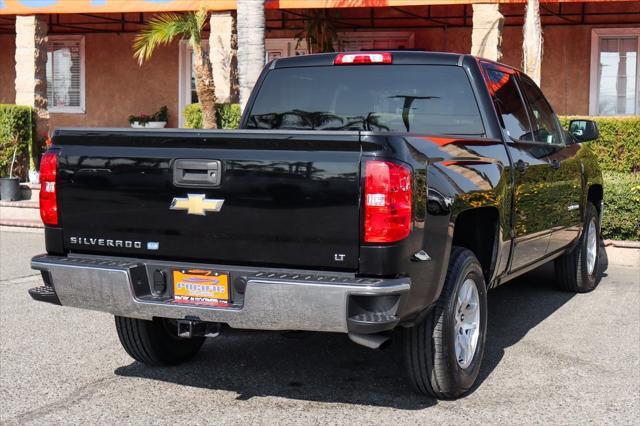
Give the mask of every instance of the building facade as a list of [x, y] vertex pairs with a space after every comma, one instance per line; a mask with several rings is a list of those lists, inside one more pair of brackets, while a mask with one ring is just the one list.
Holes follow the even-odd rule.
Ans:
[[[215, 12], [207, 28], [219, 101], [229, 101], [230, 41], [235, 4], [234, 0], [142, 0], [138, 1], [94, 0], [0, 0], [0, 103], [36, 104], [47, 98], [46, 117], [49, 129], [64, 126], [127, 126], [128, 115], [154, 112], [165, 104], [169, 110], [169, 127], [177, 127], [183, 124], [182, 109], [195, 100], [190, 50], [187, 44], [179, 41], [158, 49], [149, 61], [140, 66], [132, 55], [132, 37], [155, 12], [195, 10], [203, 5]], [[475, 52], [517, 67], [523, 64], [523, 29], [527, 0], [501, 0], [485, 3], [467, 0], [266, 0], [266, 20], [265, 59], [309, 53], [303, 37], [309, 23], [319, 19], [329, 23], [335, 34], [334, 47], [339, 50], [386, 49], [413, 49], [465, 53]], [[539, 13], [542, 29], [541, 87], [559, 115], [640, 115], [640, 1], [593, 1], [541, 0]], [[46, 75], [46, 90], [41, 82], [40, 75]]]

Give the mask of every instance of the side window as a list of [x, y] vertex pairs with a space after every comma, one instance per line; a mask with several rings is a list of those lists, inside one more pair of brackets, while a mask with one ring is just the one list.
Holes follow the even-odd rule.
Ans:
[[550, 144], [563, 144], [562, 132], [554, 113], [548, 102], [538, 87], [531, 81], [527, 78], [522, 77], [521, 80], [521, 85], [523, 93], [530, 107], [532, 116], [533, 140]]
[[508, 135], [514, 139], [521, 140], [531, 140], [531, 132], [529, 119], [515, 80], [513, 75], [485, 65], [485, 70], [488, 76], [490, 89], [493, 92], [497, 110], [500, 116], [502, 124]]

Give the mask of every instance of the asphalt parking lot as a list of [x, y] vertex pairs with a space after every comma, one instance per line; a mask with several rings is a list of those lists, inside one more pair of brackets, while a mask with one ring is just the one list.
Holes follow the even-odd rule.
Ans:
[[547, 266], [489, 293], [490, 320], [487, 350], [479, 386], [466, 398], [455, 401], [437, 401], [414, 394], [403, 378], [401, 361], [395, 345], [378, 352], [355, 345], [341, 334], [233, 332], [208, 341], [195, 360], [175, 368], [149, 368], [132, 361], [120, 347], [111, 315], [33, 302], [26, 290], [41, 283], [27, 264], [31, 256], [44, 251], [42, 234], [1, 231], [0, 236], [0, 424], [174, 424], [237, 423], [248, 424], [343, 424], [423, 424], [482, 423], [505, 424], [558, 423], [632, 424], [640, 417], [640, 249], [608, 249], [609, 266], [599, 287], [591, 294], [575, 295], [558, 292], [552, 287], [552, 266]]

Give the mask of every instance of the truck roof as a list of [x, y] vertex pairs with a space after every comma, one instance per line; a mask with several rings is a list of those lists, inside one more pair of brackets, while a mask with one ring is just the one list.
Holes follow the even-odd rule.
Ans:
[[335, 52], [304, 55], [273, 59], [270, 65], [271, 69], [278, 68], [301, 67], [332, 66], [337, 55], [341, 53], [358, 54], [362, 54], [380, 52], [391, 52], [393, 59], [393, 64], [408, 65], [443, 65], [462, 66], [464, 60], [480, 60], [497, 64], [508, 69], [517, 70], [512, 66], [467, 54], [462, 54], [445, 52], [406, 50], [382, 50], [343, 52]]

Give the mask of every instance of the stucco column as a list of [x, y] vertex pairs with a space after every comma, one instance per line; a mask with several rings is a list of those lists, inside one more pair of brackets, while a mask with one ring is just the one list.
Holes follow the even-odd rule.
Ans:
[[473, 19], [472, 42], [471, 54], [495, 61], [499, 61], [502, 56], [501, 44], [502, 40], [502, 30], [504, 22], [504, 17], [500, 12], [498, 4], [473, 4]]
[[216, 88], [216, 100], [220, 103], [227, 103], [231, 102], [231, 91], [233, 67], [234, 67], [233, 60], [236, 54], [232, 46], [234, 19], [232, 12], [227, 11], [221, 12], [211, 12], [210, 25], [211, 30], [209, 40], [210, 57]]
[[16, 48], [15, 52], [16, 72], [15, 86], [16, 98], [15, 102], [19, 105], [26, 105], [34, 107], [36, 114], [36, 134], [39, 139], [47, 136], [49, 117], [47, 95], [47, 85], [46, 74], [48, 30], [45, 16], [41, 15], [16, 16]]
[[526, 8], [525, 21], [523, 32], [523, 71], [540, 86], [541, 77], [541, 68], [543, 49], [542, 31], [540, 17], [538, 0], [528, 0]]

